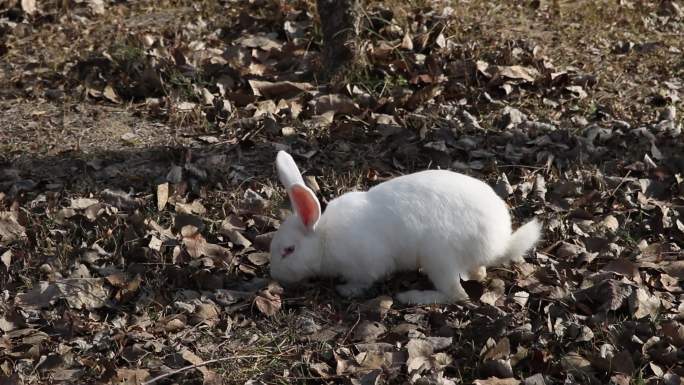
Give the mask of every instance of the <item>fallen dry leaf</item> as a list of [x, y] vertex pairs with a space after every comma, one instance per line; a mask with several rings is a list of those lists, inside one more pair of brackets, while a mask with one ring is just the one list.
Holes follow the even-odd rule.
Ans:
[[360, 305], [360, 311], [365, 314], [368, 319], [375, 321], [382, 321], [385, 317], [393, 305], [393, 301], [392, 297], [388, 296], [380, 296], [370, 300]]
[[430, 369], [431, 365], [430, 363], [434, 349], [431, 343], [424, 339], [414, 338], [409, 341], [407, 345], [408, 356], [407, 363], [407, 368], [409, 373], [417, 372], [421, 372], [425, 370]]
[[365, 320], [360, 322], [354, 330], [354, 335], [353, 337], [354, 341], [359, 341], [368, 342], [375, 341], [379, 337], [384, 334], [387, 330], [385, 326], [379, 322]]
[[204, 361], [194, 353], [186, 349], [181, 352], [181, 357], [187, 361], [194, 365], [198, 365], [197, 370], [201, 372], [203, 376], [203, 385], [219, 385], [223, 384], [223, 380], [221, 376], [215, 372], [211, 370], [204, 365], [201, 365]]
[[117, 384], [126, 385], [142, 385], [143, 383], [151, 378], [149, 371], [146, 369], [127, 369], [123, 368], [121, 369], [117, 369], [116, 372], [115, 380]]
[[12, 258], [12, 254], [11, 250], [7, 250], [1, 254], [0, 257], [0, 261], [5, 265], [6, 269], [10, 270], [9, 269], [11, 264]]
[[516, 65], [514, 66], [497, 66], [493, 76], [492, 82], [498, 81], [500, 78], [504, 78], [516, 80], [523, 80], [529, 82], [534, 82], [539, 75], [537, 70], [531, 67], [525, 67]]
[[650, 293], [645, 288], [637, 288], [632, 294], [629, 299], [629, 304], [630, 310], [634, 317], [638, 319], [648, 316], [650, 316], [652, 320], [659, 316], [660, 311], [661, 301], [657, 296]]
[[306, 83], [300, 83], [287, 81], [275, 82], [252, 80], [248, 80], [254, 94], [255, 95], [270, 98], [284, 98], [286, 99], [294, 97], [302, 93], [314, 89], [313, 85]]
[[35, 0], [21, 0], [21, 7], [23, 11], [30, 15], [34, 14], [37, 11], [36, 2]]
[[324, 95], [319, 97], [312, 102], [317, 114], [321, 114], [329, 111], [333, 111], [337, 114], [347, 114], [351, 115], [357, 113], [359, 108], [349, 97], [339, 94], [331, 94], [329, 95]]
[[89, 207], [100, 202], [96, 199], [90, 198], [73, 198], [75, 199], [71, 199], [71, 203], [70, 207], [74, 209], [81, 210], [87, 209]]
[[673, 345], [679, 348], [684, 347], [684, 325], [680, 322], [672, 320], [668, 321], [662, 325], [662, 330], [664, 335], [672, 339]]
[[165, 207], [169, 199], [169, 183], [163, 183], [157, 186], [157, 207], [158, 211], [162, 211]]
[[270, 253], [252, 253], [247, 255], [248, 260], [253, 264], [257, 266], [262, 266], [266, 264], [270, 261]]
[[182, 241], [189, 255], [193, 258], [200, 258], [204, 256], [224, 260], [228, 262], [232, 260], [233, 257], [229, 250], [219, 245], [207, 242], [194, 225], [186, 225], [181, 229]]
[[46, 308], [50, 306], [59, 299], [65, 299], [71, 308], [78, 309], [84, 309], [91, 310], [103, 307], [105, 306], [110, 294], [108, 289], [104, 285], [104, 279], [100, 278], [75, 278], [73, 279], [63, 279], [53, 282], [41, 281], [38, 285], [28, 292], [17, 295], [16, 302], [18, 306], [37, 309]]
[[482, 380], [476, 380], [472, 383], [475, 385], [519, 385], [520, 381], [514, 378], [503, 378], [492, 377]]
[[252, 244], [240, 231], [240, 227], [236, 226], [230, 219], [226, 219], [221, 222], [221, 226], [219, 230], [220, 233], [228, 237], [233, 244], [241, 246], [244, 248], [249, 248]]
[[272, 316], [276, 314], [280, 309], [282, 305], [281, 297], [283, 290], [280, 286], [274, 283], [270, 283], [268, 287], [260, 291], [255, 297], [254, 301], [258, 309], [264, 314], [268, 316]]
[[191, 203], [187, 204], [189, 203], [175, 202], [175, 208], [176, 212], [185, 214], [189, 214], [204, 215], [207, 211], [203, 204], [199, 200], [195, 200]]
[[11, 212], [0, 212], [0, 244], [6, 244], [10, 242], [25, 238], [26, 237], [25, 228], [17, 222], [15, 215]]

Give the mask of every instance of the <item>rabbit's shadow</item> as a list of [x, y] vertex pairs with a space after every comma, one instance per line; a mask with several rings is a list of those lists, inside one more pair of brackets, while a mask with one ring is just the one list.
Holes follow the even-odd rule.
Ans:
[[314, 298], [328, 302], [332, 301], [342, 304], [349, 304], [360, 303], [371, 300], [380, 296], [386, 296], [393, 297], [397, 294], [403, 291], [412, 289], [421, 290], [434, 290], [434, 286], [428, 277], [423, 273], [416, 271], [408, 271], [404, 272], [397, 272], [377, 281], [360, 295], [355, 297], [345, 297], [337, 292], [336, 286], [345, 282], [340, 278], [312, 278], [304, 282], [286, 288], [286, 296], [300, 298]]

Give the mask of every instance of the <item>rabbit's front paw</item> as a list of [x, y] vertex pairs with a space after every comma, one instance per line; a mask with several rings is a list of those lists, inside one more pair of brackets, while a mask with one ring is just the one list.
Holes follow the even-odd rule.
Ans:
[[367, 289], [368, 285], [357, 283], [359, 282], [351, 282], [344, 284], [336, 286], [337, 292], [341, 295], [345, 297], [357, 297], [361, 295]]

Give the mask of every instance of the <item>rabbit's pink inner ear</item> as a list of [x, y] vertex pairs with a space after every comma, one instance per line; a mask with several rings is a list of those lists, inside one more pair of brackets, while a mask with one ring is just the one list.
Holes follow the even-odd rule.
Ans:
[[317, 199], [311, 190], [303, 186], [295, 184], [296, 185], [291, 186], [290, 195], [294, 208], [307, 229], [312, 230], [319, 219], [321, 214], [320, 204], [319, 204]]

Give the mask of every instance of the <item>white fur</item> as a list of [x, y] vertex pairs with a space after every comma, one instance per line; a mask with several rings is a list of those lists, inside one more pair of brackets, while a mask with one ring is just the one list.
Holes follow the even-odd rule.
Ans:
[[[345, 296], [358, 296], [376, 281], [397, 271], [420, 269], [430, 278], [437, 290], [424, 291], [413, 290], [397, 294], [399, 302], [420, 304], [431, 303], [444, 303], [465, 300], [467, 296], [460, 283], [460, 278], [477, 277], [482, 278], [483, 267], [520, 259], [540, 238], [540, 224], [534, 219], [512, 234], [510, 215], [506, 203], [484, 182], [462, 174], [443, 170], [428, 170], [398, 177], [380, 184], [365, 192], [349, 192], [331, 201], [313, 229], [306, 229], [297, 212], [282, 223], [271, 244], [271, 276], [280, 282], [291, 283], [313, 276], [340, 276], [347, 282], [337, 288]], [[299, 173], [289, 154], [281, 151], [277, 159], [281, 180], [293, 181]], [[294, 252], [282, 259], [283, 251], [289, 246], [295, 246]], [[310, 197], [318, 203], [313, 192]]]

